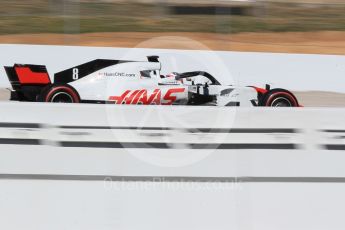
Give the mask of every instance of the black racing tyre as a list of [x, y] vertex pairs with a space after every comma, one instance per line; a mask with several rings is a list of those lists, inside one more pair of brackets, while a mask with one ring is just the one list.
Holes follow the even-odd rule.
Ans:
[[43, 89], [41, 93], [38, 97], [38, 101], [41, 102], [64, 103], [80, 103], [80, 99], [79, 95], [74, 88], [68, 85], [60, 85], [54, 84], [48, 86]]
[[274, 89], [272, 90], [271, 90], [264, 95], [259, 103], [259, 106], [274, 107], [298, 107], [299, 105], [297, 98], [290, 92], [284, 89]]

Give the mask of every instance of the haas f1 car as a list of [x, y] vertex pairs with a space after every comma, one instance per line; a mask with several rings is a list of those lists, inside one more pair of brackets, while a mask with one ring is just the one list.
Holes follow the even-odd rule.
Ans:
[[65, 70], [54, 74], [53, 83], [44, 65], [16, 64], [11, 67], [6, 65], [5, 69], [12, 87], [11, 100], [37, 102], [76, 103], [95, 103], [156, 105], [201, 105], [224, 106], [243, 106], [298, 107], [299, 103], [292, 93], [284, 89], [272, 89], [267, 85], [263, 88], [253, 86], [243, 87], [223, 85], [213, 76], [206, 72], [200, 71], [181, 73], [173, 73], [166, 75], [161, 75], [161, 64], [156, 56], [150, 56], [146, 62], [97, 59]]

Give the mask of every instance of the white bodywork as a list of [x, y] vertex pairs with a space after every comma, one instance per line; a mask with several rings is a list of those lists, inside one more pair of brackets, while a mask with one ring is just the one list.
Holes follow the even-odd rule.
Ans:
[[189, 104], [193, 95], [199, 96], [212, 97], [216, 99], [204, 104], [219, 106], [253, 106], [257, 101], [258, 94], [255, 89], [248, 87], [241, 87], [217, 85], [213, 84], [207, 77], [199, 75], [187, 78], [178, 79], [175, 74], [170, 74], [165, 76], [161, 76], [161, 63], [157, 62], [124, 62], [104, 68], [79, 79], [75, 76], [74, 81], [69, 83], [79, 94], [82, 101], [95, 101], [119, 104], [158, 104], [162, 105], [181, 104]]

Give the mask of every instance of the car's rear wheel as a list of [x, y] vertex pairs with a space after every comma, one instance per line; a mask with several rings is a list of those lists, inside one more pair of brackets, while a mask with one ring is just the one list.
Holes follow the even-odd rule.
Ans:
[[38, 101], [44, 102], [59, 103], [80, 103], [80, 98], [78, 94], [71, 86], [67, 85], [51, 85], [43, 90], [40, 95], [38, 99]]
[[297, 107], [300, 105], [299, 104], [296, 97], [290, 92], [286, 90], [282, 89], [274, 89], [265, 94], [260, 103], [260, 106], [273, 107]]

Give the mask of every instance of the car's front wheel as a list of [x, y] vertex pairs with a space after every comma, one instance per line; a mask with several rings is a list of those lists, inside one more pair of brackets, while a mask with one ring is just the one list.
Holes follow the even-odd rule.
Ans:
[[42, 90], [42, 91], [38, 98], [38, 101], [42, 102], [63, 103], [80, 103], [80, 98], [77, 92], [71, 86], [67, 85], [54, 85], [54, 84], [50, 86]]
[[282, 89], [274, 89], [272, 90], [271, 90], [264, 95], [260, 103], [260, 106], [273, 107], [297, 107], [300, 105], [299, 104], [296, 97], [290, 92], [286, 90]]

